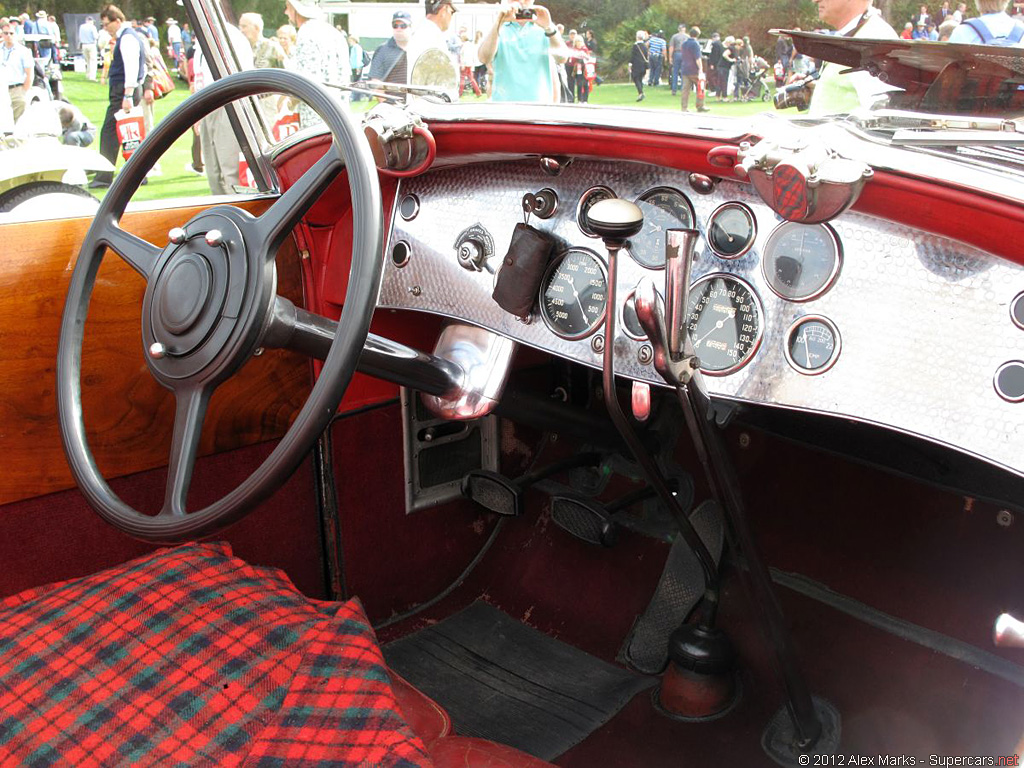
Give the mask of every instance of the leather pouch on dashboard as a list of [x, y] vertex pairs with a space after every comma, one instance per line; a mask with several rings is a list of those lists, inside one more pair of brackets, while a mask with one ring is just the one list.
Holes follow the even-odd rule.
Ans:
[[508, 251], [503, 260], [492, 296], [495, 302], [507, 312], [524, 318], [530, 314], [542, 279], [556, 242], [553, 236], [520, 222], [515, 228]]

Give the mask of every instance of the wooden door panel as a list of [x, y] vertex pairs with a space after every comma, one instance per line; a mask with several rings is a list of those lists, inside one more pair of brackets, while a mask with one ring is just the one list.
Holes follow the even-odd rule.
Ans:
[[[89, 218], [0, 225], [0, 451], [5, 469], [0, 474], [0, 505], [74, 486], [61, 446], [56, 414], [55, 367], [59, 329], [68, 283]], [[173, 397], [150, 377], [143, 355], [141, 336], [141, 305], [145, 282], [117, 256], [109, 252], [100, 268], [86, 324], [82, 366], [84, 413], [89, 439], [99, 467], [110, 478], [166, 465], [174, 412]], [[278, 438], [292, 421], [310, 388], [310, 367], [305, 357], [274, 349], [253, 360], [213, 395], [200, 448], [202, 455]], [[169, 230], [188, 220], [200, 207], [126, 214], [122, 227], [156, 244], [164, 244]], [[290, 238], [278, 256], [279, 292], [301, 305], [300, 261]], [[268, 201], [253, 200], [241, 205], [255, 215], [267, 207]]]

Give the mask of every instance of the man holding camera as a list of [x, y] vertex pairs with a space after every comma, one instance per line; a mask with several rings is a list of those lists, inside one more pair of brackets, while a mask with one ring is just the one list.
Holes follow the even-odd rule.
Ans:
[[480, 62], [493, 66], [494, 75], [492, 100], [500, 101], [555, 102], [555, 82], [552, 75], [552, 58], [557, 66], [563, 64], [568, 57], [568, 51], [559, 31], [553, 23], [548, 9], [534, 4], [533, 0], [504, 0], [495, 23], [481, 41], [479, 48]]
[[[891, 89], [876, 78], [865, 72], [842, 74], [844, 66], [827, 63], [822, 66], [818, 80], [809, 84], [813, 89], [810, 99], [809, 114], [815, 116], [848, 112], [860, 106], [870, 106], [881, 94]], [[871, 0], [815, 0], [821, 20], [837, 29], [837, 34], [848, 37], [875, 39], [897, 39], [895, 31], [882, 17], [879, 11], [873, 7]]]

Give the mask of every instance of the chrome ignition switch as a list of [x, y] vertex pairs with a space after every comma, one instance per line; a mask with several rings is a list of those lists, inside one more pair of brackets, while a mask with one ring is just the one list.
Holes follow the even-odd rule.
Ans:
[[494, 254], [494, 242], [492, 236], [481, 224], [477, 223], [462, 231], [458, 236], [454, 245], [457, 260], [462, 267], [468, 270], [477, 271], [486, 270], [493, 273], [493, 269], [488, 265], [488, 261]]

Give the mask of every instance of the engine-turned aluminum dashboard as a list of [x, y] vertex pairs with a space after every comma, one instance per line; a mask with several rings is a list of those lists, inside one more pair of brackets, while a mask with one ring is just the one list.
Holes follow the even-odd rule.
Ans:
[[[964, 245], [890, 222], [848, 211], [822, 231], [785, 223], [744, 184], [724, 180], [708, 195], [693, 191], [686, 172], [639, 163], [577, 160], [555, 178], [545, 173], [535, 158], [440, 169], [400, 184], [379, 302], [380, 307], [428, 312], [487, 328], [523, 344], [599, 369], [604, 325], [575, 339], [558, 336], [541, 317], [537, 301], [527, 322], [502, 310], [490, 296], [516, 223], [523, 221], [523, 195], [551, 189], [558, 203], [550, 218], [531, 217], [530, 224], [557, 237], [560, 254], [571, 248], [592, 250], [605, 268], [608, 262], [601, 241], [585, 234], [576, 223], [581, 195], [596, 186], [606, 186], [620, 197], [635, 200], [656, 187], [677, 190], [689, 199], [700, 234], [692, 274], [694, 285], [712, 273], [731, 276], [715, 296], [726, 297], [737, 285], [752, 290], [757, 306], [757, 337], [741, 347], [747, 359], [703, 379], [714, 397], [822, 413], [886, 426], [962, 450], [1024, 476], [1024, 403], [997, 391], [997, 372], [1024, 358], [1024, 330], [1014, 322], [1013, 301], [1024, 289], [1024, 267]], [[664, 269], [646, 268], [625, 252], [618, 260], [615, 355], [616, 372], [623, 377], [663, 385], [650, 360], [648, 342], [623, 328], [621, 306], [643, 276], [651, 277], [663, 291]], [[807, 248], [807, 237], [824, 241], [834, 236], [840, 253], [834, 272], [810, 281], [819, 288], [794, 301], [779, 294], [779, 284], [795, 274], [785, 248]], [[709, 239], [708, 219], [723, 206], [749, 212], [753, 218], [751, 244], [733, 249], [718, 229]], [[474, 261], [460, 246], [468, 230], [489, 246]], [[829, 359], [812, 361], [811, 339]], [[767, 270], [762, 262], [769, 247], [776, 256]], [[704, 303], [728, 317], [715, 297]]]

